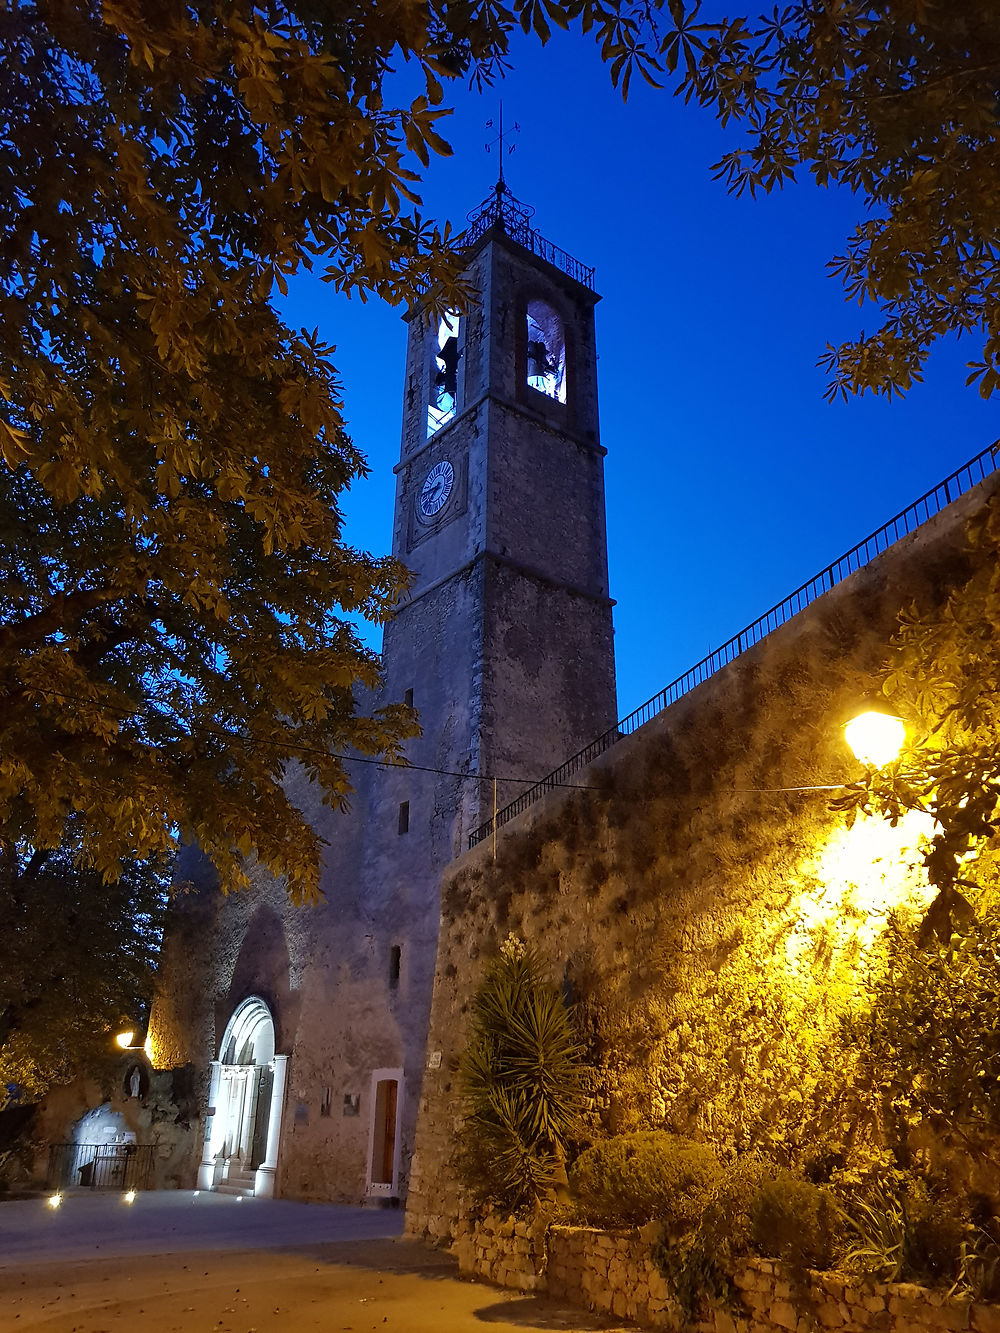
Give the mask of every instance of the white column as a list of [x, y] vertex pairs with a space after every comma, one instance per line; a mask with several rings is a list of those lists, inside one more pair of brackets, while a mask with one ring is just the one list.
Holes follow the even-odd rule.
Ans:
[[288, 1056], [284, 1054], [275, 1054], [273, 1061], [273, 1082], [270, 1101], [265, 1159], [255, 1171], [255, 1197], [274, 1197], [277, 1161], [280, 1144], [281, 1123], [286, 1089]]
[[222, 1066], [220, 1060], [213, 1060], [210, 1067], [211, 1071], [209, 1091], [205, 1122], [203, 1153], [198, 1172], [198, 1188], [208, 1190], [214, 1188], [215, 1157], [218, 1145], [217, 1140], [224, 1124], [225, 1116], [219, 1103], [222, 1092], [221, 1070]]

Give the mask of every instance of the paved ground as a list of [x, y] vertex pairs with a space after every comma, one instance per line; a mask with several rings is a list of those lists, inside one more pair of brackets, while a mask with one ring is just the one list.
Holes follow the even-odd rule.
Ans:
[[130, 1206], [118, 1192], [67, 1192], [59, 1209], [50, 1209], [42, 1198], [0, 1203], [0, 1271], [15, 1266], [140, 1255], [160, 1255], [202, 1250], [268, 1250], [317, 1244], [398, 1238], [403, 1228], [403, 1214], [396, 1210], [351, 1208], [322, 1204], [300, 1204], [281, 1200], [243, 1199], [211, 1192], [171, 1191], [139, 1192]]
[[0, 1203], [0, 1332], [133, 1333], [369, 1333], [585, 1333], [613, 1326], [582, 1311], [461, 1279], [452, 1258], [401, 1238], [402, 1215], [389, 1211], [247, 1199], [174, 1191], [138, 1195], [132, 1206], [118, 1195], [67, 1195], [58, 1211], [37, 1200]]

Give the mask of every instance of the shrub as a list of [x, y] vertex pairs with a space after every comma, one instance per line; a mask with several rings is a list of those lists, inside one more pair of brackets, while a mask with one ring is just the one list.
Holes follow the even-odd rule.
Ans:
[[905, 1251], [907, 1275], [931, 1284], [954, 1281], [959, 1272], [968, 1226], [956, 1200], [933, 1195], [924, 1184], [918, 1183], [908, 1191], [905, 1199], [906, 1225]]
[[870, 1073], [887, 1106], [904, 1121], [908, 1118], [939, 1120], [962, 1127], [976, 1138], [994, 1136], [1000, 1129], [1000, 1040], [996, 1020], [996, 998], [1000, 985], [1000, 904], [994, 895], [980, 894], [972, 919], [946, 942], [926, 942], [894, 923], [890, 925], [885, 971], [873, 990], [871, 1013], [855, 1037], [865, 1048]]
[[838, 1212], [831, 1196], [802, 1177], [755, 1156], [745, 1156], [720, 1176], [693, 1232], [654, 1247], [653, 1258], [671, 1285], [688, 1323], [697, 1323], [708, 1301], [728, 1310], [735, 1319], [747, 1316], [732, 1275], [734, 1261], [753, 1251], [782, 1260], [797, 1269], [829, 1264], [838, 1228]]
[[697, 1323], [707, 1301], [726, 1309], [735, 1317], [743, 1315], [740, 1295], [732, 1280], [732, 1260], [752, 1251], [752, 1212], [762, 1179], [772, 1170], [761, 1158], [747, 1156], [737, 1161], [720, 1176], [704, 1208], [695, 1230], [688, 1236], [655, 1246], [652, 1253], [654, 1261], [670, 1284], [688, 1323]]
[[829, 1192], [790, 1171], [779, 1169], [772, 1175], [761, 1179], [750, 1209], [750, 1216], [753, 1247], [763, 1255], [780, 1259], [797, 1268], [825, 1268], [831, 1265], [840, 1228], [838, 1208]]
[[653, 1219], [663, 1222], [669, 1233], [681, 1235], [695, 1226], [722, 1174], [722, 1167], [710, 1147], [663, 1131], [649, 1131], [615, 1136], [583, 1152], [570, 1171], [570, 1187], [583, 1214], [593, 1223], [607, 1225], [641, 1225]]
[[699, 1223], [698, 1231], [707, 1248], [725, 1257], [747, 1254], [753, 1251], [753, 1210], [762, 1182], [772, 1176], [775, 1170], [773, 1165], [754, 1155], [746, 1155], [727, 1167], [712, 1192]]

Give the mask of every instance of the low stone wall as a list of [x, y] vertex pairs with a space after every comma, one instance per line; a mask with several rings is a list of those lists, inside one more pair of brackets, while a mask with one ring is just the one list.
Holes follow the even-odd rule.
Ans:
[[658, 1328], [677, 1329], [683, 1327], [683, 1318], [668, 1284], [649, 1256], [648, 1247], [636, 1232], [608, 1232], [576, 1227], [552, 1227], [550, 1234], [546, 1290], [551, 1294], [588, 1308]]
[[451, 1250], [458, 1258], [461, 1271], [474, 1274], [502, 1286], [526, 1291], [546, 1289], [547, 1255], [547, 1230], [510, 1217], [491, 1216], [477, 1223], [460, 1223]]
[[[452, 1247], [462, 1270], [508, 1288], [543, 1292], [589, 1309], [673, 1333], [693, 1327], [685, 1324], [679, 1307], [638, 1232], [605, 1232], [587, 1228], [556, 1226], [545, 1228], [511, 1218], [491, 1217], [461, 1226]], [[1000, 1307], [974, 1303], [911, 1284], [863, 1282], [837, 1273], [810, 1273], [806, 1281], [795, 1281], [774, 1262], [758, 1259], [746, 1261], [734, 1276], [744, 1309], [736, 1313], [717, 1308], [694, 1327], [697, 1333], [910, 1333], [1000, 1333]]]

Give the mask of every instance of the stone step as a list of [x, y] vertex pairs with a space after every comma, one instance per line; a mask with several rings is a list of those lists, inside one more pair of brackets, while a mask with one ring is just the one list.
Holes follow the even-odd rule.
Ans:
[[251, 1170], [242, 1170], [235, 1168], [231, 1168], [226, 1178], [218, 1183], [215, 1187], [216, 1192], [233, 1196], [238, 1195], [246, 1197], [253, 1197], [255, 1190], [255, 1172]]

